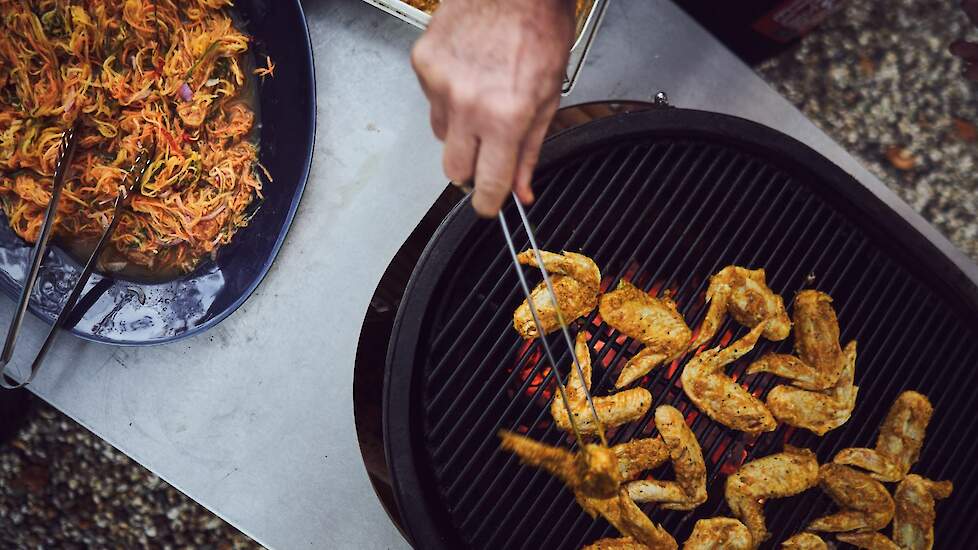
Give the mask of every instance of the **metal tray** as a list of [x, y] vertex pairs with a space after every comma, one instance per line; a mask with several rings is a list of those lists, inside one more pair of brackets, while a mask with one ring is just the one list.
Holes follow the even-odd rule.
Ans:
[[[594, 0], [589, 10], [579, 18], [578, 33], [570, 52], [569, 60], [565, 75], [562, 91], [564, 95], [568, 94], [571, 90], [583, 64], [587, 52], [591, 44], [596, 30], [600, 23], [607, 4], [607, 0]], [[363, 0], [366, 2], [388, 13], [421, 29], [425, 29], [432, 16], [400, 0]]]

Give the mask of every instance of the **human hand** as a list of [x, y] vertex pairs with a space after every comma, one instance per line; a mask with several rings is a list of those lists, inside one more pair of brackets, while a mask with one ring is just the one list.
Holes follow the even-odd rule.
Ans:
[[530, 182], [549, 123], [558, 106], [561, 86], [575, 29], [573, 0], [444, 0], [412, 52], [412, 63], [431, 106], [431, 124], [436, 137], [444, 142], [443, 167], [447, 177], [459, 184], [475, 179], [472, 206], [480, 216], [494, 217], [513, 188], [523, 203], [534, 201]]
[[[952, 54], [961, 58], [965, 63], [965, 67], [963, 70], [964, 77], [970, 80], [978, 80], [978, 43], [961, 40], [956, 40], [950, 45], [949, 50]], [[962, 0], [961, 7], [970, 20], [974, 25], [978, 26], [978, 0]]]

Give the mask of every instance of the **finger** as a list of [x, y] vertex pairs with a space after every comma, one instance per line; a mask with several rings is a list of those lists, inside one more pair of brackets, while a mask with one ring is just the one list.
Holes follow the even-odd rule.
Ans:
[[962, 71], [962, 75], [969, 80], [978, 81], [978, 64], [972, 63], [968, 63]]
[[560, 101], [556, 99], [539, 112], [529, 132], [524, 140], [517, 169], [515, 189], [519, 200], [525, 204], [531, 204], [535, 199], [531, 186], [533, 173], [537, 164], [543, 141], [545, 137], [550, 123]]
[[470, 128], [455, 116], [447, 131], [443, 156], [443, 169], [447, 177], [452, 181], [460, 184], [471, 181], [475, 175], [476, 159], [479, 149], [479, 143], [477, 138]]
[[518, 157], [520, 141], [513, 133], [496, 135], [481, 141], [476, 162], [476, 179], [475, 192], [472, 199], [472, 206], [481, 217], [495, 217], [512, 189]]
[[434, 134], [439, 140], [444, 142], [446, 138], [448, 122], [447, 121], [446, 111], [443, 104], [440, 101], [430, 100], [430, 122]]
[[949, 47], [949, 51], [954, 55], [967, 60], [978, 60], [978, 43], [974, 43], [961, 40], [955, 40]]
[[961, 7], [973, 24], [978, 25], [978, 0], [962, 0]]

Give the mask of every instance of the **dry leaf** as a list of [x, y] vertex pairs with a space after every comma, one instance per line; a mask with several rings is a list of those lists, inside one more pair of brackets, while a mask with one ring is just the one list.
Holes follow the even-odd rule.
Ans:
[[863, 55], [859, 58], [858, 68], [863, 77], [870, 77], [875, 74], [876, 68], [874, 61], [867, 56]]
[[959, 139], [965, 142], [972, 143], [978, 140], [978, 129], [972, 122], [957, 118], [952, 119], [954, 135]]
[[891, 146], [886, 151], [886, 157], [893, 166], [899, 170], [906, 171], [911, 170], [916, 166], [917, 160], [910, 151], [905, 148], [898, 146]]

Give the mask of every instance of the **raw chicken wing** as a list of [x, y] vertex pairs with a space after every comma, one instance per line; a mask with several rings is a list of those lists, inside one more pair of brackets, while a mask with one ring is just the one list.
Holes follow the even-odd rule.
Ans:
[[593, 517], [601, 515], [622, 534], [641, 544], [653, 550], [677, 550], [677, 544], [674, 538], [660, 526], [654, 524], [631, 499], [623, 487], [617, 497], [605, 499], [598, 499], [578, 496], [578, 502], [585, 511]]
[[677, 308], [676, 304], [668, 297], [658, 299], [637, 288], [623, 279], [615, 290], [600, 297], [599, 310], [603, 321], [622, 333], [640, 342], [645, 346], [626, 363], [615, 384], [618, 389], [624, 387], [645, 375], [657, 365], [674, 360], [683, 354], [691, 336], [691, 332]]
[[724, 517], [714, 517], [716, 518], [702, 519], [697, 521], [690, 536], [683, 545], [683, 550], [749, 550], [753, 547], [751, 535], [745, 525], [736, 519]]
[[847, 543], [866, 550], [901, 550], [901, 547], [884, 535], [878, 532], [852, 532], [848, 533], [839, 533], [836, 537], [839, 541]]
[[[582, 381], [575, 365], [571, 364], [569, 377], [565, 388], [578, 430], [584, 435], [598, 434], [598, 425], [595, 421], [593, 412], [587, 402], [585, 388], [590, 389], [591, 383], [591, 357], [585, 332], [579, 332], [576, 338], [575, 353], [585, 377]], [[652, 398], [651, 393], [644, 388], [632, 388], [610, 396], [592, 397], [603, 427], [607, 428], [617, 426], [637, 419], [643, 416], [651, 406]], [[566, 406], [558, 391], [556, 392], [551, 405], [551, 415], [560, 429], [574, 433]]]
[[821, 466], [819, 473], [819, 483], [822, 488], [842, 510], [812, 521], [808, 526], [808, 530], [833, 532], [856, 531], [875, 531], [887, 526], [893, 517], [895, 508], [894, 502], [887, 489], [878, 481], [866, 474], [844, 465], [831, 463]]
[[576, 455], [562, 448], [549, 446], [527, 437], [504, 430], [500, 430], [499, 435], [502, 449], [517, 455], [522, 463], [543, 469], [560, 480], [578, 495], [584, 497], [608, 498], [617, 496], [621, 482], [621, 478], [615, 454], [609, 449], [593, 444], [584, 445], [583, 449]]
[[791, 379], [794, 385], [806, 390], [825, 390], [835, 385], [845, 366], [845, 359], [839, 341], [839, 327], [835, 312], [831, 304], [832, 300], [829, 295], [815, 290], [803, 290], [796, 295], [794, 307], [795, 347], [798, 356], [782, 354], [767, 354], [749, 367], [748, 374], [760, 372], [770, 372], [782, 377]]
[[763, 506], [766, 499], [793, 496], [815, 486], [818, 481], [819, 468], [815, 455], [810, 450], [786, 446], [784, 452], [768, 456], [746, 463], [735, 473], [727, 478], [725, 490], [725, 498], [732, 512], [749, 528], [755, 549], [770, 536], [766, 528]]
[[834, 458], [832, 462], [854, 466], [870, 471], [872, 476], [880, 481], [894, 482], [903, 479], [917, 460], [922, 446], [926, 430], [933, 412], [933, 408], [926, 396], [914, 391], [905, 391], [899, 395], [890, 409], [880, 429], [875, 449], [861, 448], [842, 449]]
[[637, 502], [662, 502], [662, 508], [672, 510], [692, 510], [707, 500], [706, 468], [701, 449], [695, 436], [686, 423], [683, 414], [673, 407], [664, 404], [655, 410], [655, 420], [656, 426], [669, 449], [675, 475], [677, 481], [644, 480], [634, 481], [627, 484], [629, 495]]
[[636, 439], [611, 447], [617, 459], [620, 474], [623, 481], [634, 480], [641, 472], [658, 467], [670, 459], [670, 453], [668, 447], [661, 437]]
[[763, 323], [755, 327], [746, 335], [726, 348], [715, 348], [704, 351], [689, 360], [681, 375], [683, 390], [702, 412], [718, 422], [736, 430], [752, 433], [772, 431], [776, 428], [776, 422], [771, 413], [763, 403], [726, 374], [722, 368], [751, 351], [765, 328]]
[[799, 533], [782, 542], [781, 549], [784, 550], [828, 550], [828, 546], [821, 538], [814, 534], [810, 533]]
[[690, 345], [690, 349], [695, 349], [708, 342], [714, 337], [727, 311], [740, 324], [753, 328], [762, 322], [768, 321], [763, 335], [767, 340], [780, 341], [787, 337], [791, 328], [791, 322], [785, 309], [782, 298], [771, 290], [766, 284], [764, 268], [752, 270], [736, 266], [727, 266], [711, 277], [705, 298], [710, 304], [695, 341]]
[[766, 403], [768, 408], [777, 420], [790, 425], [807, 429], [821, 436], [845, 423], [850, 417], [854, 408], [858, 389], [854, 384], [854, 375], [856, 355], [856, 341], [851, 341], [844, 350], [846, 362], [843, 372], [833, 388], [823, 391], [811, 391], [784, 385], [777, 386], [769, 392]]
[[[600, 270], [592, 259], [584, 255], [571, 252], [561, 254], [545, 251], [539, 251], [550, 277], [564, 323], [569, 323], [593, 310], [597, 302], [600, 289]], [[545, 282], [541, 282], [531, 292], [531, 299], [537, 311], [541, 323], [546, 334], [559, 329], [560, 325], [558, 314]], [[524, 339], [531, 339], [540, 336], [532, 315], [528, 302], [524, 300], [514, 313], [514, 327]], [[517, 257], [521, 264], [539, 267], [532, 249], [520, 253]]]
[[936, 482], [915, 474], [909, 474], [897, 486], [894, 496], [896, 507], [893, 529], [893, 539], [900, 548], [910, 550], [930, 550], [934, 545], [935, 500], [949, 498], [954, 486], [950, 481]]

